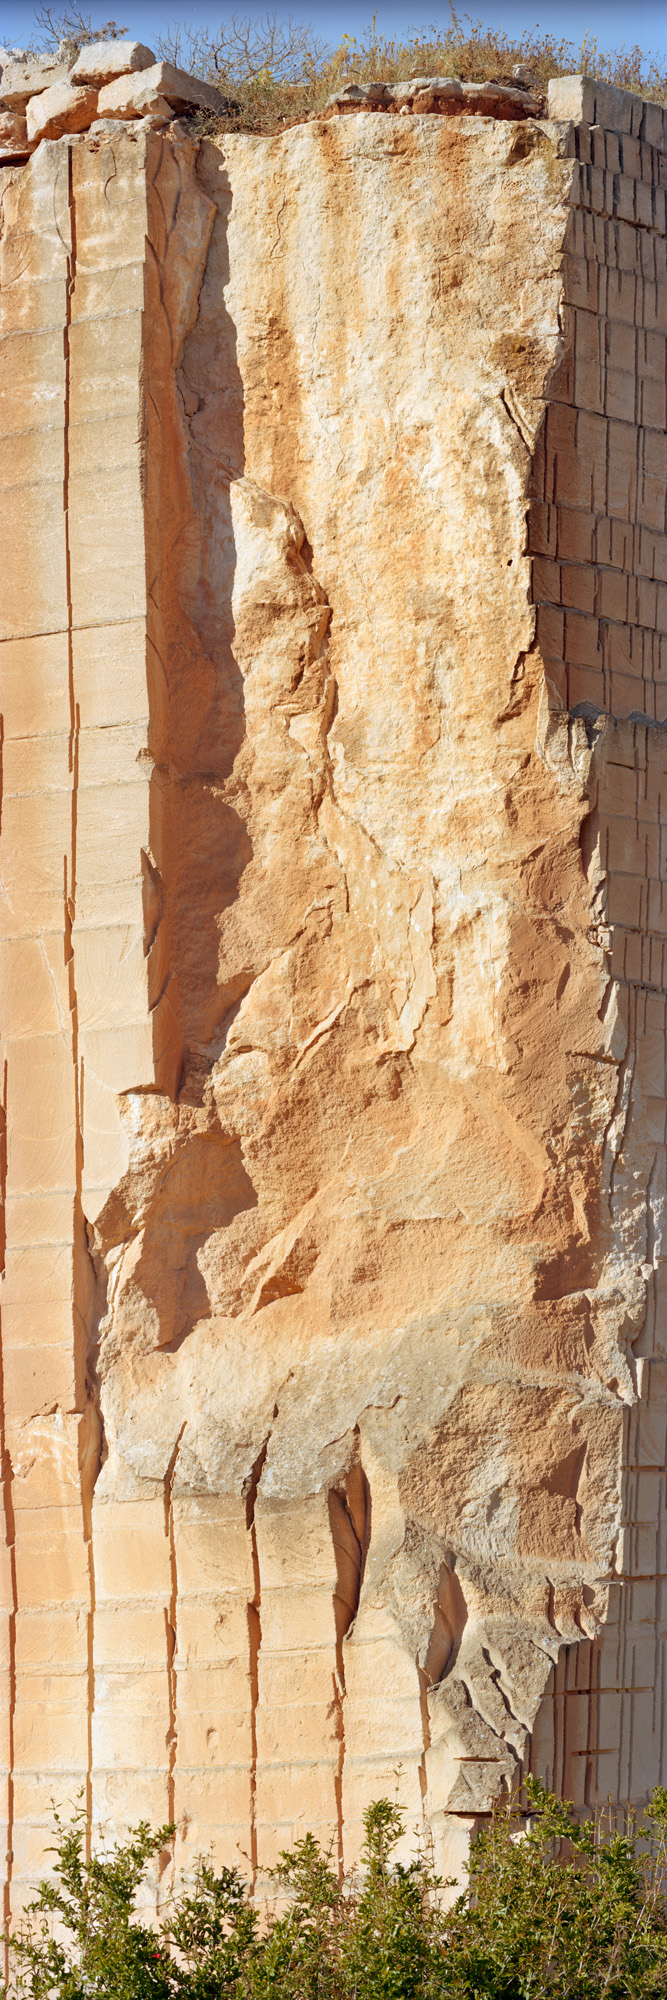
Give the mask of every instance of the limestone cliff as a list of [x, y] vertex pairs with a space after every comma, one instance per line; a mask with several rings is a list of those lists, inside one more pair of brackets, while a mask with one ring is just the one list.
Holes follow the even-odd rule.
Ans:
[[2, 1011], [7, 1139], [3, 1352], [8, 1846], [18, 1880], [38, 1864], [51, 1798], [80, 1788], [105, 1827], [174, 1814], [180, 1863], [207, 1844], [232, 1861], [240, 1844], [260, 1870], [307, 1824], [355, 1859], [364, 1804], [388, 1788], [432, 1826], [439, 1863], [456, 1866], [472, 1824], [529, 1759], [576, 1798], [641, 1797], [658, 1774], [662, 1730], [658, 1529], [664, 1508], [665, 1366], [659, 1291], [665, 1131], [662, 802], [665, 783], [665, 266], [663, 113], [575, 81], [553, 87], [552, 118], [360, 112], [313, 121], [275, 138], [198, 139], [186, 121], [138, 121], [51, 140], [2, 173], [3, 624]]

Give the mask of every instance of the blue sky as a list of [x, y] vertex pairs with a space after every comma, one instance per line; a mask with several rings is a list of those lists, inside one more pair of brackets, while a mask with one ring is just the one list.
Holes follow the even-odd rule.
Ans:
[[[667, 56], [667, 0], [638, 0], [632, 8], [615, 0], [534, 0], [498, 0], [498, 5], [470, 2], [469, 11], [474, 17], [511, 31], [538, 26], [579, 43], [586, 29], [597, 36], [600, 48], [638, 43], [646, 50]], [[135, 36], [148, 42], [167, 23], [175, 21], [217, 24], [230, 9], [214, 0], [179, 0], [175, 6], [168, 0], [106, 0], [98, 7], [90, 0], [80, 0], [84, 11], [92, 7], [93, 17], [102, 20], [114, 12]], [[275, 7], [276, 13], [310, 21], [323, 40], [334, 41], [344, 33], [359, 33], [369, 22], [373, 6], [360, 6], [357, 0], [294, 0], [292, 5]], [[403, 0], [379, 0], [376, 9], [379, 29], [389, 33], [449, 19], [449, 9], [427, 0], [424, 5], [403, 4]], [[32, 0], [0, 0], [0, 42], [21, 45], [30, 39], [33, 17]], [[266, 1], [240, 0], [238, 12], [260, 16], [266, 11]]]

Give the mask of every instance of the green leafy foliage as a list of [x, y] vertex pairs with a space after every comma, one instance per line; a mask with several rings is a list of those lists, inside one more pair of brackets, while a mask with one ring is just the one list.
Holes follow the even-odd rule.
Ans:
[[422, 1845], [407, 1864], [395, 1861], [395, 1850], [406, 1831], [399, 1805], [382, 1798], [367, 1809], [361, 1870], [344, 1880], [310, 1833], [284, 1854], [272, 1874], [270, 1903], [258, 1910], [252, 1888], [234, 1867], [216, 1874], [208, 1861], [199, 1861], [190, 1887], [168, 1895], [151, 1925], [138, 1907], [152, 1865], [166, 1862], [174, 1828], [140, 1826], [108, 1855], [85, 1856], [85, 1817], [78, 1812], [67, 1826], [56, 1817], [53, 1869], [9, 1944], [11, 1973], [3, 2000], [651, 2000], [667, 1995], [667, 1792], [656, 1790], [640, 1829], [630, 1816], [620, 1831], [609, 1814], [583, 1820], [536, 1781], [527, 1780], [527, 1811], [516, 1799], [499, 1806], [473, 1843], [466, 1890], [451, 1901], [452, 1883], [440, 1882]]
[[172, 1985], [169, 1992], [187, 1995], [189, 2000], [222, 2000], [222, 1996], [234, 1996], [249, 1993], [261, 1956], [258, 1935], [258, 1915], [250, 1899], [247, 1886], [238, 1870], [225, 1867], [217, 1877], [208, 1861], [200, 1859], [197, 1865], [193, 1887], [166, 1909], [161, 1936], [170, 1953]]
[[170, 1964], [161, 1939], [153, 1928], [135, 1920], [135, 1903], [149, 1863], [170, 1842], [174, 1829], [165, 1825], [152, 1834], [146, 1823], [140, 1823], [124, 1846], [117, 1847], [111, 1856], [85, 1858], [86, 1816], [79, 1810], [67, 1826], [56, 1813], [53, 1879], [42, 1881], [36, 1901], [28, 1907], [24, 1925], [12, 1943], [14, 1979], [9, 1991], [38, 2000], [57, 1995], [59, 2000], [97, 2000], [113, 1995], [115, 2000], [166, 2000], [171, 1993]]
[[558, 1996], [558, 2000], [615, 2000], [667, 1993], [666, 1794], [656, 1791], [641, 1837], [631, 1817], [621, 1834], [601, 1817], [578, 1822], [570, 1807], [529, 1779], [527, 1790], [533, 1811], [526, 1827], [512, 1807], [495, 1816], [472, 1847], [468, 1894], [458, 1902], [450, 1934], [451, 1994], [493, 1996], [493, 2000], [537, 2000], [537, 1996]]

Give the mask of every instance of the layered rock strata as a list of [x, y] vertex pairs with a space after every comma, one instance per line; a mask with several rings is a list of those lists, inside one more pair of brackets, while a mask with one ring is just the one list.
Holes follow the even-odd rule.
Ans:
[[52, 1800], [84, 1796], [105, 1829], [175, 1816], [179, 1866], [204, 1847], [262, 1868], [309, 1825], [354, 1861], [365, 1803], [398, 1783], [409, 1821], [426, 1816], [443, 1867], [458, 1864], [473, 1824], [529, 1759], [578, 1800], [641, 1798], [662, 1771], [662, 1534], [667, 1401], [661, 1235], [666, 1173], [662, 802], [665, 759], [665, 121], [657, 107], [571, 79], [553, 87], [549, 119], [367, 111], [314, 121], [278, 137], [200, 141], [179, 121], [48, 140], [2, 175], [2, 1017], [7, 1138], [2, 1336], [7, 1894], [15, 1902], [42, 1859]]

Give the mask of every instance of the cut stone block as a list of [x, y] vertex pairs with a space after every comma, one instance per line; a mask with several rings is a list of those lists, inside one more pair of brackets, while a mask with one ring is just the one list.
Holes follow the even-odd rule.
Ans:
[[24, 110], [31, 97], [45, 91], [57, 82], [66, 81], [68, 74], [67, 64], [56, 57], [45, 56], [37, 59], [9, 59], [0, 70], [0, 102], [9, 109]]
[[27, 134], [26, 117], [19, 111], [0, 111], [0, 161], [7, 161], [20, 157], [26, 157], [31, 149]]
[[74, 84], [92, 84], [97, 88], [101, 88], [119, 77], [143, 71], [155, 65], [155, 55], [147, 46], [135, 41], [121, 39], [96, 42], [83, 48], [70, 74], [70, 81]]
[[158, 63], [138, 74], [120, 77], [100, 91], [97, 112], [98, 117], [132, 119], [149, 114], [161, 114], [165, 105], [171, 109], [172, 114], [200, 109], [220, 114], [226, 110], [227, 102], [217, 90], [168, 63]]
[[66, 80], [54, 84], [40, 95], [29, 99], [26, 116], [28, 139], [35, 142], [44, 139], [56, 139], [64, 135], [77, 133], [87, 129], [95, 115], [97, 103], [97, 92], [91, 85], [84, 85], [77, 89]]

